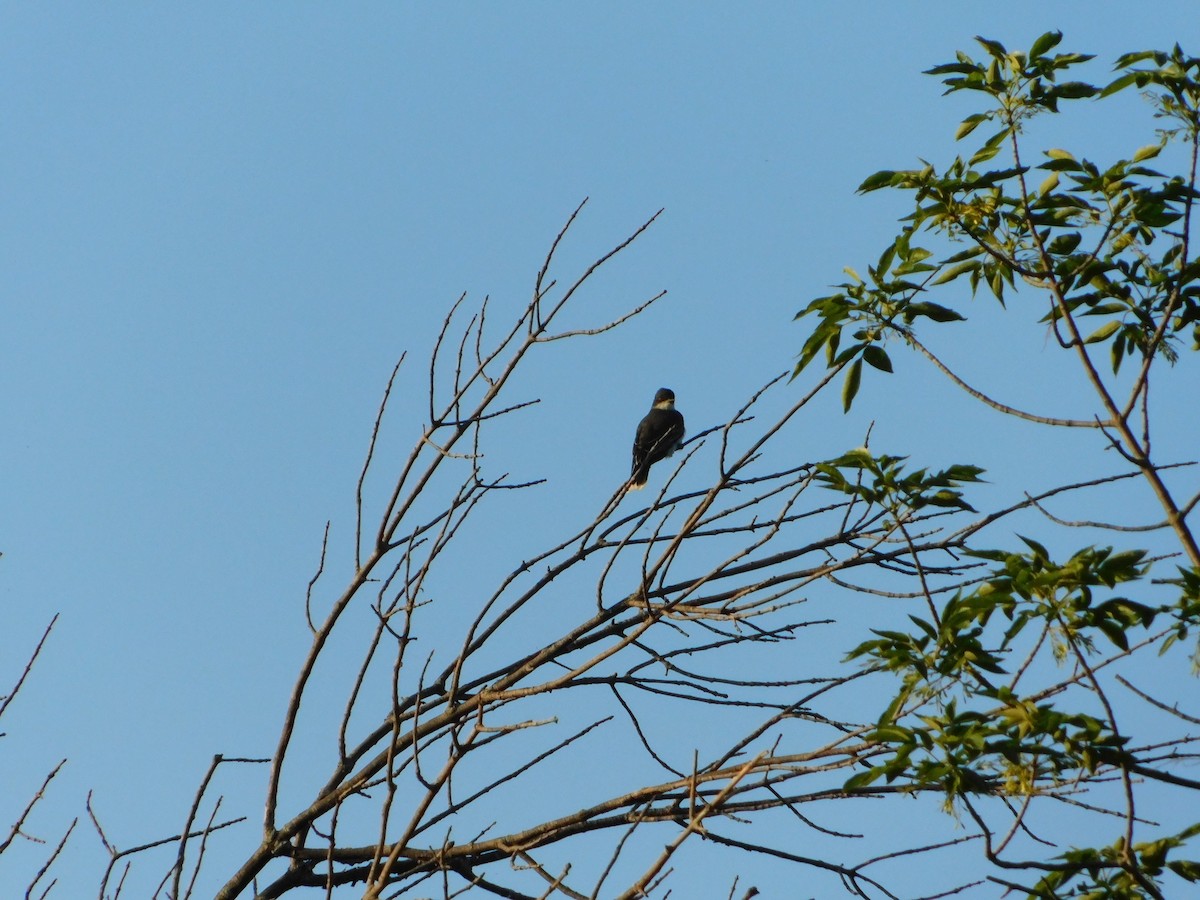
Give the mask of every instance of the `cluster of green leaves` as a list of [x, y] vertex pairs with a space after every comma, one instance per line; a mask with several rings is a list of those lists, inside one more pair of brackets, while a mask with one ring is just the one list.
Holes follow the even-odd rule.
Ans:
[[[960, 313], [932, 302], [915, 300], [916, 294], [924, 289], [937, 267], [927, 262], [933, 252], [910, 244], [911, 229], [906, 229], [882, 254], [877, 265], [868, 269], [869, 281], [865, 281], [850, 267], [845, 270], [852, 280], [838, 285], [837, 293], [813, 300], [796, 318], [816, 314], [819, 320], [802, 347], [793, 376], [798, 375], [824, 349], [828, 368], [848, 367], [842, 390], [843, 408], [849, 411], [860, 386], [864, 362], [878, 370], [891, 374], [893, 365], [884, 345], [890, 333], [907, 334], [910, 326], [920, 317], [943, 323], [964, 319]], [[854, 343], [842, 348], [843, 332], [849, 332]]]
[[[1105, 87], [1058, 78], [1092, 56], [1074, 53], [1050, 54], [1062, 37], [1054, 31], [1040, 37], [1027, 53], [1007, 51], [998, 41], [979, 39], [988, 56], [979, 62], [960, 52], [955, 61], [928, 70], [944, 79], [948, 92], [975, 91], [985, 94], [992, 106], [963, 120], [955, 137], [961, 141], [987, 123], [991, 132], [970, 156], [954, 158], [942, 171], [927, 163], [920, 169], [878, 171], [861, 184], [862, 193], [889, 187], [914, 192], [915, 208], [902, 231], [864, 278], [847, 268], [851, 281], [837, 285], [837, 292], [811, 301], [796, 317], [815, 315], [819, 320], [802, 347], [794, 373], [799, 374], [824, 348], [829, 368], [847, 366], [842, 401], [848, 410], [859, 389], [864, 363], [886, 373], [893, 370], [886, 339], [910, 337], [917, 318], [942, 323], [965, 319], [960, 311], [923, 299], [928, 290], [965, 278], [973, 296], [982, 283], [1001, 302], [1022, 281], [1048, 292], [1047, 319], [1057, 327], [1066, 315], [1070, 326], [1058, 336], [1063, 345], [1108, 343], [1114, 373], [1128, 355], [1161, 353], [1173, 360], [1175, 335], [1190, 326], [1200, 348], [1200, 262], [1189, 258], [1185, 220], [1196, 194], [1195, 150], [1200, 138], [1200, 58], [1185, 56], [1181, 50], [1129, 54], [1117, 62], [1127, 71]], [[1044, 176], [1036, 189], [1027, 178], [1032, 168], [1022, 161], [1018, 137], [1030, 118], [1059, 111], [1061, 102], [1108, 97], [1131, 86], [1152, 90], [1159, 114], [1174, 124], [1129, 157], [1104, 166], [1060, 148], [1045, 150]], [[1191, 164], [1187, 175], [1166, 175], [1144, 165], [1178, 137], [1190, 144]], [[933, 233], [965, 247], [940, 257], [915, 242], [920, 233]], [[1086, 335], [1075, 326], [1075, 315], [1098, 317], [1103, 321]], [[998, 168], [981, 168], [1009, 146], [1013, 164]], [[853, 343], [842, 348], [843, 332], [853, 335]]]
[[897, 517], [928, 506], [974, 511], [964, 499], [959, 485], [979, 481], [983, 470], [975, 466], [959, 464], [931, 473], [924, 468], [906, 472], [904, 466], [905, 457], [884, 455], [874, 456], [864, 448], [859, 448], [834, 459], [816, 464], [816, 480], [825, 487], [851, 496], [887, 510]]
[[[857, 646], [848, 657], [897, 674], [902, 687], [880, 717], [871, 738], [889, 747], [885, 761], [851, 778], [846, 788], [861, 788], [882, 777], [891, 782], [899, 778], [915, 789], [938, 787], [952, 800], [964, 791], [1030, 792], [1047, 778], [1058, 781], [1076, 772], [1094, 772], [1101, 763], [1120, 765], [1122, 739], [1091, 714], [1068, 712], [1015, 691], [1010, 652], [1015, 640], [1030, 623], [1039, 623], [1047, 634], [1056, 635], [1064, 658], [1068, 647], [1089, 654], [1098, 635], [1127, 651], [1130, 630], [1148, 628], [1159, 611], [1120, 595], [1096, 602], [1096, 592], [1145, 578], [1144, 552], [1090, 547], [1079, 551], [1064, 563], [1054, 563], [1041, 545], [1025, 538], [1029, 552], [975, 551], [973, 555], [1001, 564], [972, 591], [955, 593], [934, 621], [911, 615], [915, 632], [874, 630], [876, 637]], [[1001, 634], [989, 633], [989, 625], [997, 614], [1008, 625]]]
[[[1063, 888], [1070, 887], [1074, 896], [1086, 900], [1136, 900], [1145, 896], [1143, 886], [1124, 863], [1128, 855], [1124, 838], [1107, 847], [1074, 849], [1058, 857], [1064, 864], [1061, 868], [1046, 874], [1034, 887], [1036, 897], [1059, 897]], [[1193, 825], [1177, 834], [1151, 841], [1135, 843], [1131, 848], [1137, 872], [1145, 878], [1158, 879], [1167, 869], [1190, 883], [1200, 882], [1200, 862], [1189, 860], [1167, 860], [1168, 853], [1184, 846], [1188, 840], [1200, 834], [1200, 825]]]
[[[896, 346], [924, 348], [917, 331], [966, 320], [962, 295], [987, 290], [1003, 307], [1015, 291], [1037, 293], [1058, 345], [1076, 356], [1096, 384], [1101, 418], [1124, 427], [1155, 359], [1174, 363], [1187, 330], [1200, 350], [1200, 258], [1189, 245], [1200, 152], [1200, 59], [1174, 50], [1131, 53], [1117, 60], [1118, 75], [1105, 85], [1078, 80], [1076, 73], [1092, 56], [1058, 52], [1061, 33], [1042, 34], [1025, 53], [981, 37], [982, 59], [959, 52], [954, 61], [929, 69], [951, 92], [971, 92], [984, 102], [958, 125], [955, 140], [976, 142], [946, 165], [876, 172], [859, 189], [910, 191], [913, 209], [875, 263], [810, 303], [795, 316], [812, 323], [795, 365], [796, 376], [822, 356], [827, 369], [843, 372], [842, 405], [849, 411], [868, 369], [892, 373]], [[1160, 649], [1184, 638], [1200, 619], [1200, 570], [1181, 566], [1179, 579], [1150, 582], [1147, 551], [1088, 546], [1057, 562], [1040, 542], [1025, 537], [1019, 551], [967, 548], [963, 550], [993, 567], [985, 578], [969, 585], [943, 585], [954, 594], [939, 610], [928, 592], [929, 613], [909, 616], [912, 629], [878, 630], [849, 654], [867, 667], [895, 674], [899, 687], [874, 725], [871, 765], [846, 782], [846, 789], [868, 791], [881, 780], [908, 791], [940, 791], [950, 809], [969, 806], [971, 794], [1034, 796], [1064, 792], [1095, 778], [1149, 771], [1127, 735], [1119, 733], [1094, 667], [1137, 649], [1157, 619], [1174, 623]], [[1161, 898], [1157, 879], [1166, 872], [1196, 881], [1200, 865], [1178, 859], [1178, 852], [1200, 826], [1148, 842], [1071, 850], [1053, 863], [1030, 862], [1041, 878], [1030, 897]], [[890, 514], [898, 520], [925, 506], [969, 510], [960, 485], [977, 480], [982, 470], [965, 465], [907, 472], [902, 457], [873, 456], [863, 448], [817, 466], [822, 484]], [[1099, 162], [1054, 146], [1033, 161], [1023, 159], [1030, 121], [1083, 101], [1104, 102], [1130, 88], [1145, 92], [1161, 126], [1117, 161]], [[1131, 357], [1140, 372], [1124, 413], [1092, 359], [1095, 348], [1106, 348], [1114, 377]], [[1153, 607], [1126, 595], [1134, 583], [1142, 596], [1175, 588], [1175, 599]], [[1186, 548], [1190, 535], [1168, 498], [1163, 504]], [[1145, 449], [1124, 457], [1152, 477], [1146, 436]], [[1150, 166], [1182, 158], [1184, 163], [1165, 173]], [[1134, 834], [1134, 813], [1129, 806], [1126, 835]]]
[[[1055, 791], [1105, 767], [1116, 771], [1136, 763], [1127, 750], [1128, 737], [1117, 733], [1105, 720], [1085, 711], [1068, 709], [1062, 697], [1051, 698], [1040, 688], [1024, 694], [1017, 689], [1027, 660], [1013, 657], [1018, 638], [1032, 623], [1037, 629], [1036, 646], [1049, 637], [1059, 660], [1095, 655], [1099, 641], [1128, 652], [1133, 631], [1143, 634], [1164, 610], [1152, 608], [1114, 591], [1121, 585], [1147, 580], [1149, 568], [1144, 551], [1087, 546], [1060, 563], [1037, 541], [1022, 537], [1026, 551], [973, 550], [971, 554], [994, 564], [989, 576], [971, 590], [956, 592], [931, 620], [910, 614], [915, 631], [878, 630], [848, 655], [870, 667], [890, 671], [898, 677], [901, 687], [867, 736], [883, 749], [873, 765], [846, 781], [846, 790], [867, 790], [879, 780], [913, 791], [933, 790], [943, 794], [948, 811], [969, 794], [1026, 796]], [[1110, 848], [1072, 850], [1061, 857], [1061, 866], [1045, 876], [1030, 896], [1050, 898], [1072, 896], [1140, 898], [1145, 896], [1125, 860]], [[1165, 869], [1190, 880], [1200, 871], [1193, 861], [1164, 859], [1198, 831], [1136, 845], [1142, 877], [1155, 877]], [[1058, 892], [1069, 884], [1072, 894]]]
[[993, 603], [1013, 620], [1005, 641], [1012, 640], [1031, 620], [1044, 620], [1057, 626], [1056, 657], [1065, 658], [1070, 643], [1092, 648], [1092, 633], [1099, 632], [1121, 650], [1129, 650], [1127, 631], [1134, 626], [1149, 627], [1158, 611], [1121, 595], [1098, 603], [1093, 602], [1096, 587], [1114, 588], [1117, 584], [1142, 580], [1148, 572], [1144, 549], [1114, 552], [1112, 548], [1087, 547], [1075, 553], [1063, 564], [1052, 562], [1045, 547], [1030, 538], [1021, 537], [1032, 552], [975, 551], [976, 556], [1001, 562], [1004, 566], [975, 593], [985, 605]]
[[[1193, 627], [1200, 625], [1200, 570], [1178, 567], [1179, 578], [1165, 579], [1164, 583], [1174, 586], [1179, 590], [1179, 596], [1172, 614], [1174, 625], [1171, 633], [1164, 642], [1163, 651], [1169, 648], [1173, 643], [1187, 639]], [[1193, 655], [1193, 674], [1200, 674], [1200, 646]]]

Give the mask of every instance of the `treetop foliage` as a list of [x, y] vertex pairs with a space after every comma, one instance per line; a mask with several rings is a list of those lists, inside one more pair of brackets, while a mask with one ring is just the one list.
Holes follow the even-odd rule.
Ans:
[[[955, 60], [926, 70], [946, 84], [946, 93], [972, 92], [983, 107], [960, 122], [954, 140], [977, 142], [943, 166], [878, 171], [864, 180], [859, 191], [897, 190], [910, 193], [913, 205], [895, 238], [863, 276], [848, 268], [849, 279], [796, 314], [813, 322], [792, 376], [799, 376], [824, 352], [826, 370], [842, 375], [844, 408], [849, 410], [862, 385], [864, 365], [891, 374], [897, 347], [915, 351], [970, 396], [1005, 415], [1055, 428], [1088, 428], [1127, 468], [1104, 483], [1135, 477], [1164, 514], [1155, 526], [1133, 527], [1114, 509], [1112, 522], [1069, 522], [1045, 513], [1057, 537], [1072, 525], [1127, 538], [1132, 531], [1171, 535], [1154, 548], [1086, 545], [1058, 561], [1035, 536], [1022, 537], [1023, 548], [995, 549], [965, 535], [960, 551], [990, 564], [989, 574], [912, 617], [913, 630], [877, 630], [849, 658], [894, 673], [900, 684], [869, 737], [890, 749], [845, 783], [848, 790], [883, 783], [939, 790], [949, 810], [972, 821], [1000, 872], [990, 879], [1032, 897], [1161, 898], [1183, 881], [1200, 881], [1200, 863], [1177, 856], [1200, 827], [1188, 822], [1172, 834], [1148, 808], [1160, 813], [1200, 784], [1173, 766], [1185, 758], [1196, 721], [1165, 699], [1163, 682], [1144, 692], [1113, 671], [1148, 650], [1163, 654], [1197, 629], [1200, 552], [1188, 518], [1197, 505], [1196, 482], [1178, 479], [1190, 461], [1158, 459], [1151, 451], [1156, 424], [1149, 393], [1187, 397], [1156, 366], [1200, 348], [1200, 262], [1191, 243], [1200, 132], [1200, 59], [1181, 50], [1130, 52], [1116, 60], [1117, 78], [1096, 85], [1074, 77], [1092, 55], [1056, 51], [1063, 35], [1049, 31], [1023, 53], [981, 36], [982, 59], [958, 52]], [[982, 286], [1003, 308], [1016, 290], [1041, 299], [1044, 323], [1091, 388], [1092, 404], [1068, 419], [1020, 409], [948, 365], [929, 348], [928, 330], [967, 322], [967, 309], [952, 299], [961, 283], [975, 296]], [[1150, 141], [1133, 146], [1127, 158], [1100, 163], [1060, 146], [1032, 154], [1026, 138], [1030, 121], [1082, 101], [1102, 102], [1132, 87], [1149, 99], [1159, 126]], [[1022, 834], [1040, 841], [1032, 809], [1048, 796], [1069, 802], [1063, 789], [1101, 780], [1120, 786], [1110, 802], [1086, 807], [1121, 822], [1113, 844], [1042, 857], [1018, 846]], [[822, 475], [827, 484], [875, 503], [885, 502], [873, 489], [888, 457], [831, 461], [845, 476]], [[1146, 728], [1128, 698], [1175, 715], [1185, 729], [1169, 735]], [[1153, 168], [1171, 145], [1182, 149], [1182, 172]], [[1038, 678], [1057, 669], [1073, 673], [1066, 682]], [[1171, 785], [1167, 800], [1148, 786]], [[1187, 677], [1179, 696], [1195, 696]]]

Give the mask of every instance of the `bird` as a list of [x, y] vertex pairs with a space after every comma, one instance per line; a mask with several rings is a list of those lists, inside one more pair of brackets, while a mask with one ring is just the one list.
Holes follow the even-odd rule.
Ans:
[[650, 468], [653, 464], [669, 456], [682, 447], [685, 430], [684, 417], [675, 408], [675, 394], [670, 388], [660, 388], [654, 395], [652, 407], [637, 426], [632, 451], [632, 470], [628, 490], [640, 490], [645, 486]]

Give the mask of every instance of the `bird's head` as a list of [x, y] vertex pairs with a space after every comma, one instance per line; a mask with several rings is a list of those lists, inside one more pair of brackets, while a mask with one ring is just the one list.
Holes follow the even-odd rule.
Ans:
[[657, 409], [673, 409], [675, 402], [675, 396], [673, 391], [668, 388], [660, 388], [655, 394], [653, 402], [653, 407]]

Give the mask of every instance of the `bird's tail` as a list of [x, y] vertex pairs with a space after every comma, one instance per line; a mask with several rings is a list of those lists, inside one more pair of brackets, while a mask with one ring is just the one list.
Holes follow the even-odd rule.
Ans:
[[634, 472], [626, 489], [628, 491], [633, 491], [642, 490], [646, 485], [648, 478], [648, 468], [640, 468]]

